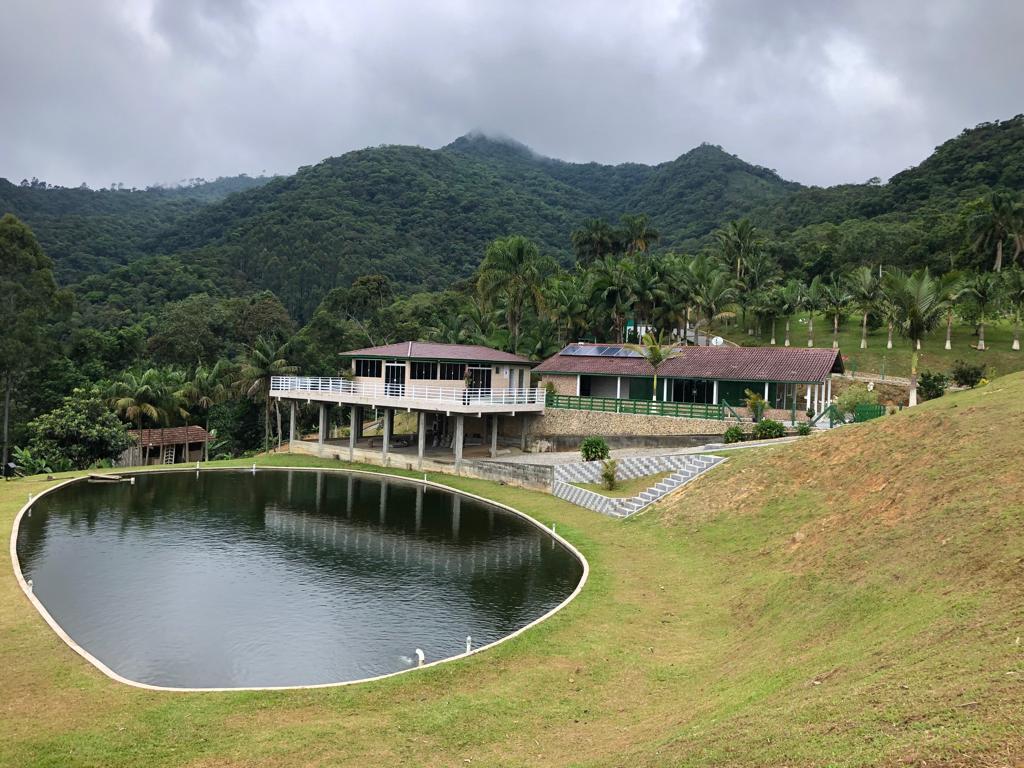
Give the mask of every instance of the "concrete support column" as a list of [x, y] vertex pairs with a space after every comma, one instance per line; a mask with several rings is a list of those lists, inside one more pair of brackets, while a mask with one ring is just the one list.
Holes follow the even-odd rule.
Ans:
[[354, 461], [354, 450], [356, 443], [358, 427], [357, 425], [360, 417], [359, 407], [354, 405], [350, 409], [349, 459], [350, 463]]
[[667, 403], [668, 399], [667, 393], [668, 389], [668, 379], [663, 377], [663, 396], [662, 401]]
[[769, 396], [769, 383], [767, 380], [764, 385], [764, 399], [767, 405], [767, 403]]
[[806, 410], [811, 410], [811, 387], [810, 383], [805, 385], [806, 393]]
[[364, 415], [362, 406], [355, 406], [355, 410], [357, 417], [355, 426], [356, 430], [356, 437], [357, 441], [363, 438], [363, 425]]
[[456, 469], [460, 469], [463, 456], [464, 430], [464, 422], [465, 418], [464, 414], [457, 414], [455, 417], [455, 430], [453, 442], [453, 448], [456, 464]]
[[384, 466], [388, 466], [388, 461], [389, 445], [392, 429], [393, 409], [389, 408], [384, 408], [382, 436], [382, 461]]
[[417, 462], [417, 469], [422, 469], [423, 457], [424, 457], [426, 436], [426, 412], [420, 411], [418, 418], [418, 430], [417, 441], [418, 445]]
[[832, 400], [831, 375], [827, 381], [827, 387], [826, 400], [828, 404], [831, 404]]
[[496, 415], [492, 415], [491, 420], [491, 441], [490, 454], [491, 458], [496, 458], [497, 452], [498, 428], [499, 417]]
[[622, 380], [621, 376], [617, 377], [616, 390], [616, 399], [621, 399], [622, 395]]
[[575, 392], [576, 396], [580, 396], [581, 392], [581, 376], [577, 374], [576, 379], [576, 387]]
[[525, 452], [527, 448], [527, 418], [525, 415], [520, 417], [521, 419], [521, 433], [520, 450]]
[[324, 402], [319, 405], [319, 418], [318, 441], [318, 445], [322, 447], [324, 445], [326, 437], [327, 421], [327, 406]]
[[718, 382], [716, 379], [713, 383], [713, 404], [718, 405], [719, 403], [719, 391]]
[[296, 419], [297, 405], [295, 401], [291, 401], [290, 404], [289, 433], [289, 453], [291, 453], [291, 444], [296, 440]]

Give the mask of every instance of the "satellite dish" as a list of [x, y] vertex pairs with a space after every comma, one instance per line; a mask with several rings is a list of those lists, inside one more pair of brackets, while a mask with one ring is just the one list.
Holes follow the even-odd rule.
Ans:
[[711, 346], [722, 346], [725, 342], [723, 338], [719, 336], [716, 336], [711, 339]]

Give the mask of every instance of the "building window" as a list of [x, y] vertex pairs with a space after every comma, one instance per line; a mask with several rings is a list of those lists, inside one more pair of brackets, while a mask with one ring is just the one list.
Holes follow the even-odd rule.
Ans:
[[440, 374], [439, 378], [443, 380], [460, 381], [464, 380], [466, 365], [462, 363], [440, 363]]
[[365, 359], [356, 359], [355, 364], [355, 375], [361, 377], [380, 378], [382, 374], [382, 362], [379, 360]]
[[411, 363], [411, 371], [410, 375], [411, 379], [428, 380], [436, 380], [438, 372], [438, 364], [435, 362], [419, 362], [415, 361]]

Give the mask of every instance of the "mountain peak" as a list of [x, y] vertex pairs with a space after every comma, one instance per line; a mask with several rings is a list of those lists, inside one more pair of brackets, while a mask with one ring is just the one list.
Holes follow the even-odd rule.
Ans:
[[489, 133], [479, 129], [474, 129], [445, 146], [444, 150], [489, 157], [502, 157], [506, 158], [512, 156], [530, 159], [544, 159], [528, 146], [506, 135]]

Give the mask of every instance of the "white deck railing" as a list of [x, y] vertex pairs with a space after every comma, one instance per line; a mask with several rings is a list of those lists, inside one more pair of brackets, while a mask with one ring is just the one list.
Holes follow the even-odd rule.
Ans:
[[474, 404], [507, 405], [544, 405], [546, 392], [540, 388], [475, 388], [457, 389], [417, 384], [396, 384], [359, 382], [342, 378], [326, 377], [272, 376], [271, 381], [270, 395], [294, 392], [302, 392], [344, 395], [370, 400], [403, 399], [467, 405]]

